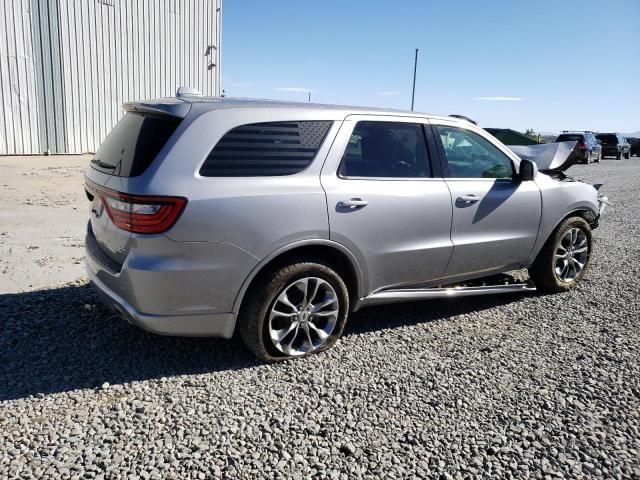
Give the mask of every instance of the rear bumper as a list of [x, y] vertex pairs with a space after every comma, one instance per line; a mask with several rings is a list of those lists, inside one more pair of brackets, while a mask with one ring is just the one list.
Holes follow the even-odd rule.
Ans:
[[175, 336], [209, 336], [229, 338], [233, 335], [237, 313], [234, 309], [234, 303], [243, 283], [258, 260], [246, 252], [232, 245], [220, 242], [177, 242], [163, 236], [132, 237], [128, 245], [129, 249], [123, 264], [113, 261], [100, 246], [89, 223], [85, 243], [85, 254], [87, 273], [102, 301], [131, 323], [154, 333]]
[[130, 323], [143, 329], [156, 334], [174, 336], [205, 336], [231, 338], [235, 327], [236, 314], [230, 313], [201, 314], [187, 315], [161, 315], [145, 314], [134, 309], [129, 303], [106, 286], [99, 278], [97, 274], [98, 266], [91, 256], [87, 253], [87, 272], [93, 286], [102, 302], [113, 310]]
[[610, 156], [614, 156], [618, 155], [621, 151], [616, 147], [603, 147], [602, 150], [602, 155]]

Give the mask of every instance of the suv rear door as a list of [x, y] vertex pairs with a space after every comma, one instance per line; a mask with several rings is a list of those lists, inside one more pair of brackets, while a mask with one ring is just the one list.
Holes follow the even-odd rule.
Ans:
[[497, 146], [488, 134], [483, 134], [480, 129], [462, 128], [459, 124], [439, 119], [433, 127], [442, 163], [443, 173], [452, 196], [453, 210], [451, 238], [454, 246], [453, 253], [445, 274], [447, 281], [466, 276], [480, 276], [524, 265], [528, 259], [537, 237], [541, 214], [541, 197], [539, 188], [534, 181], [521, 182], [515, 174], [515, 165], [507, 149]]
[[369, 283], [365, 288], [365, 295], [386, 286], [437, 280], [442, 276], [452, 251], [450, 235], [451, 219], [451, 195], [440, 174], [438, 162], [431, 162], [427, 143], [436, 148], [426, 119], [412, 117], [350, 115], [344, 121], [333, 144], [321, 173], [321, 181], [327, 197], [331, 239], [344, 245], [354, 253]]

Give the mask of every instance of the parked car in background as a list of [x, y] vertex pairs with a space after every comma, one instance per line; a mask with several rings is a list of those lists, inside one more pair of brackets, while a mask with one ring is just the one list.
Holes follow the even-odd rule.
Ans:
[[630, 137], [628, 138], [626, 138], [626, 139], [630, 145], [630, 155], [633, 156], [640, 156], [640, 138], [636, 138]]
[[125, 103], [126, 114], [108, 135], [86, 170], [86, 194], [91, 206], [86, 236], [87, 272], [103, 300], [128, 321], [153, 332], [167, 335], [232, 337], [236, 330], [250, 350], [267, 362], [324, 351], [337, 341], [351, 312], [370, 305], [444, 297], [528, 291], [534, 288], [530, 283], [507, 284], [489, 280], [487, 276], [527, 267], [538, 290], [561, 293], [577, 286], [587, 271], [592, 250], [591, 230], [596, 227], [604, 204], [594, 186], [569, 178], [552, 166], [546, 175], [532, 159], [523, 159], [470, 121], [404, 111], [190, 96]]
[[577, 148], [580, 153], [580, 160], [586, 163], [591, 163], [592, 159], [595, 162], [599, 162], [602, 157], [602, 148], [593, 132], [587, 131], [581, 132], [577, 131], [575, 132], [563, 131], [555, 140], [555, 142], [573, 141], [577, 141]]
[[630, 145], [622, 135], [618, 133], [597, 133], [596, 138], [601, 142], [602, 150], [602, 158], [609, 156], [615, 156], [616, 159], [626, 158], [630, 158]]

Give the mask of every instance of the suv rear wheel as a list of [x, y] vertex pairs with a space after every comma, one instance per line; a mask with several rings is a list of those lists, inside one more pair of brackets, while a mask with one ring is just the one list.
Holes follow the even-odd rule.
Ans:
[[349, 305], [348, 291], [344, 282], [330, 265], [321, 260], [309, 259], [299, 259], [287, 264], [276, 267], [258, 279], [248, 293], [239, 315], [239, 332], [246, 346], [260, 359], [266, 362], [274, 362], [321, 352], [333, 346], [342, 333], [347, 320]]
[[553, 293], [567, 291], [575, 287], [585, 275], [589, 265], [592, 248], [592, 238], [590, 225], [581, 217], [570, 217], [561, 223], [547, 241], [529, 270], [530, 276], [539, 290]]

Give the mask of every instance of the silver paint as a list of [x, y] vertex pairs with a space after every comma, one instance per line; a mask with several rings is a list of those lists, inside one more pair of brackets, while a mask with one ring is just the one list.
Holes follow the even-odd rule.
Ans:
[[[597, 191], [590, 185], [568, 180], [561, 181], [538, 171], [533, 181], [477, 179], [405, 179], [341, 178], [336, 174], [345, 146], [358, 119], [456, 125], [481, 135], [510, 157], [517, 172], [521, 161], [513, 152], [482, 130], [462, 120], [417, 113], [365, 108], [195, 97], [179, 99], [189, 106], [182, 122], [147, 171], [135, 178], [112, 177], [87, 168], [86, 179], [112, 189], [134, 194], [187, 196], [187, 208], [173, 228], [162, 235], [129, 234], [118, 229], [106, 218], [93, 215], [90, 220], [106, 254], [124, 264], [120, 274], [112, 274], [90, 258], [87, 263], [90, 277], [112, 304], [122, 305], [127, 317], [145, 328], [168, 334], [228, 336], [234, 330], [235, 318], [254, 277], [273, 260], [311, 245], [347, 260], [354, 272], [352, 310], [368, 304], [432, 297], [443, 293], [423, 289], [529, 266], [555, 227], [569, 214], [588, 211], [595, 218], [598, 213]], [[330, 120], [334, 122], [310, 167], [295, 175], [279, 177], [220, 178], [199, 176], [199, 168], [218, 141], [231, 128], [250, 123], [294, 120]], [[144, 102], [162, 110], [176, 98]], [[488, 293], [491, 289], [457, 291], [459, 295]], [[418, 282], [425, 287], [419, 291], [401, 288]], [[510, 286], [496, 291], [522, 291], [529, 287]], [[207, 329], [206, 316], [212, 319]]]

